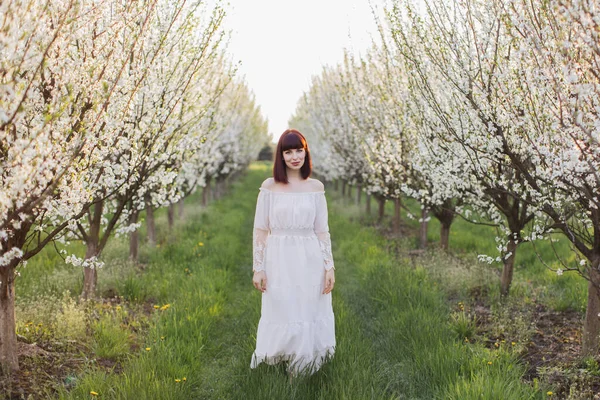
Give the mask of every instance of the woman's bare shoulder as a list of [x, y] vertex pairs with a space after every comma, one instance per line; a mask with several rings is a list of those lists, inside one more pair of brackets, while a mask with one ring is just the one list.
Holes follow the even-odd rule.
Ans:
[[321, 181], [317, 180], [319, 179], [309, 178], [309, 183], [311, 184], [312, 190], [313, 191], [317, 192], [324, 191], [324, 185]]
[[261, 188], [264, 188], [270, 190], [274, 187], [276, 183], [274, 179], [274, 178], [270, 177], [272, 178], [268, 178], [261, 184]]

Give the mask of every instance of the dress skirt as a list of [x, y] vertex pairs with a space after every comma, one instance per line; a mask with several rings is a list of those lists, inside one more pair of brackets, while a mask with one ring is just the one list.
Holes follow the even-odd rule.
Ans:
[[252, 357], [251, 367], [254, 368], [263, 362], [270, 364], [287, 361], [289, 370], [294, 373], [306, 372], [315, 373], [327, 359], [333, 355], [336, 343], [331, 293], [323, 295], [325, 268], [318, 239], [313, 229], [272, 229], [267, 239], [265, 259], [265, 270], [267, 278], [266, 291], [262, 294], [261, 317], [258, 325], [256, 349]]

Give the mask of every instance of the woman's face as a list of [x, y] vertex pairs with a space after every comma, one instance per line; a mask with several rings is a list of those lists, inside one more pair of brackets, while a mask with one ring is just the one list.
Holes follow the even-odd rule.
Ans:
[[300, 170], [304, 163], [306, 154], [305, 149], [302, 148], [298, 149], [290, 149], [283, 151], [283, 156], [287, 167], [294, 170]]

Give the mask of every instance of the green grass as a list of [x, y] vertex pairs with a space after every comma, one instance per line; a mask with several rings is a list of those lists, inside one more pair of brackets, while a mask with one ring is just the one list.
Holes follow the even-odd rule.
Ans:
[[[464, 241], [463, 259], [450, 259], [432, 252], [414, 263], [401, 252], [412, 245], [404, 240], [386, 240], [373, 228], [365, 225], [361, 210], [350, 206], [328, 187], [330, 222], [338, 280], [333, 294], [337, 344], [335, 357], [315, 375], [289, 383], [284, 366], [261, 365], [256, 371], [249, 368], [260, 311], [260, 294], [251, 286], [251, 243], [254, 208], [259, 185], [269, 173], [270, 165], [255, 163], [244, 178], [233, 185], [231, 194], [205, 208], [199, 207], [199, 194], [186, 200], [186, 218], [169, 233], [165, 221], [165, 209], [157, 212], [158, 247], [149, 248], [142, 238], [139, 267], [127, 262], [128, 240], [112, 238], [103, 255], [106, 265], [99, 273], [99, 294], [117, 298], [116, 303], [87, 307], [73, 303], [81, 289], [81, 270], [65, 265], [52, 248], [44, 251], [30, 262], [17, 283], [17, 316], [21, 333], [32, 339], [67, 336], [86, 343], [95, 358], [117, 362], [118, 368], [112, 372], [90, 360], [77, 378], [75, 387], [59, 390], [59, 399], [89, 399], [92, 391], [105, 399], [501, 399], [544, 399], [542, 390], [522, 382], [524, 368], [511, 348], [488, 349], [463, 339], [473, 335], [474, 323], [467, 314], [454, 311], [446, 299], [452, 288], [493, 287], [496, 283], [488, 267], [466, 261], [472, 256], [460, 229], [473, 238], [484, 237], [480, 227], [454, 225], [451, 245], [456, 249]], [[546, 299], [557, 307], [571, 308], [580, 295], [576, 279], [548, 275], [547, 280], [568, 295], [562, 300], [549, 291]], [[514, 292], [542, 296], [543, 291], [532, 292], [530, 278], [543, 283], [544, 270], [532, 266], [529, 275], [517, 272]], [[69, 249], [81, 255], [84, 246], [74, 242]], [[432, 222], [431, 241], [438, 231]], [[57, 332], [58, 325], [70, 332]], [[143, 225], [139, 237], [146, 237]]]
[[405, 265], [399, 265], [386, 249], [394, 245], [385, 241], [370, 229], [359, 227], [341, 217], [335, 219], [335, 238], [341, 243], [337, 254], [344, 264], [357, 267], [361, 290], [355, 293], [357, 300], [354, 304], [366, 303], [361, 308], [364, 319], [371, 320], [366, 331], [376, 345], [378, 355], [383, 365], [388, 365], [386, 381], [390, 383], [389, 392], [400, 398], [452, 398], [517, 399], [540, 398], [540, 393], [519, 381], [525, 369], [517, 361], [517, 356], [503, 349], [491, 351], [477, 345], [465, 343], [454, 334], [449, 310], [444, 292], [434, 285], [426, 269], [418, 267], [413, 270]]
[[130, 350], [130, 343], [129, 334], [124, 330], [120, 328], [118, 322], [114, 321], [114, 317], [110, 315], [103, 315], [98, 321], [93, 322], [94, 341], [93, 339], [92, 350], [97, 357], [112, 360], [117, 360], [127, 355]]
[[[165, 308], [154, 311], [144, 342], [123, 364], [121, 373], [109, 373], [102, 369], [90, 368], [81, 374], [74, 389], [60, 392], [60, 399], [89, 399], [91, 390], [100, 394], [97, 398], [124, 399], [138, 398], [157, 399], [532, 399], [545, 398], [541, 391], [521, 381], [524, 369], [510, 349], [487, 350], [478, 344], [466, 343], [456, 335], [445, 293], [423, 267], [412, 268], [408, 260], [397, 260], [392, 250], [396, 244], [385, 240], [374, 229], [360, 224], [344, 206], [334, 201], [330, 192], [330, 224], [337, 269], [337, 281], [333, 296], [337, 344], [335, 357], [315, 375], [289, 383], [284, 367], [262, 365], [254, 371], [249, 368], [260, 310], [260, 294], [251, 286], [251, 237], [254, 208], [260, 182], [269, 174], [266, 164], [254, 164], [244, 179], [234, 184], [230, 195], [202, 211], [190, 214], [160, 248], [143, 250], [144, 271], [132, 275], [131, 269], [105, 273], [122, 277], [111, 283], [119, 293], [134, 301], [145, 299]], [[126, 340], [123, 334], [98, 325], [95, 330], [96, 351], [107, 357], [121, 357]], [[126, 256], [126, 244], [115, 244], [121, 251]], [[110, 355], [111, 345], [118, 349]]]
[[[573, 310], [583, 313], [586, 307], [587, 297], [587, 281], [574, 272], [566, 272], [561, 276], [547, 268], [546, 264], [554, 269], [562, 268], [556, 254], [565, 262], [573, 266], [576, 261], [575, 255], [568, 240], [560, 234], [554, 234], [552, 244], [547, 240], [536, 241], [535, 246], [530, 243], [522, 243], [517, 250], [511, 295], [528, 304], [535, 302], [544, 304], [550, 308], [559, 311]], [[450, 235], [450, 253], [471, 269], [464, 274], [460, 272], [458, 277], [447, 276], [453, 271], [445, 271], [444, 280], [453, 279], [463, 282], [457, 290], [462, 292], [460, 297], [466, 297], [473, 288], [484, 282], [485, 290], [491, 302], [500, 301], [499, 278], [502, 266], [498, 262], [491, 265], [477, 261], [477, 255], [484, 254], [495, 257], [498, 255], [495, 238], [497, 234], [496, 228], [488, 226], [472, 224], [458, 217], [452, 225]], [[406, 210], [402, 212], [402, 222], [415, 235], [403, 242], [404, 249], [417, 248], [417, 234], [419, 227], [420, 205], [412, 199], [404, 199], [404, 203], [415, 217], [415, 219], [408, 218]], [[364, 196], [361, 206], [354, 205], [356, 191], [353, 187], [351, 200], [347, 198], [342, 200], [346, 206], [346, 211], [357, 219], [373, 225], [378, 203], [372, 202], [373, 217], [367, 218], [364, 212]], [[428, 240], [430, 248], [435, 248], [439, 242], [440, 223], [432, 216], [429, 223]], [[394, 212], [392, 202], [386, 202], [386, 217], [384, 224], [391, 224], [390, 219]], [[431, 257], [440, 259], [439, 255], [429, 254], [422, 263], [431, 263]], [[474, 270], [480, 270], [477, 274], [477, 279], [472, 279]], [[443, 262], [457, 263], [446, 258]], [[341, 197], [341, 193], [336, 193], [337, 198]]]
[[472, 315], [464, 311], [457, 312], [451, 313], [451, 329], [455, 334], [457, 339], [462, 340], [462, 339], [471, 340], [475, 334], [477, 329], [476, 322], [476, 318]]

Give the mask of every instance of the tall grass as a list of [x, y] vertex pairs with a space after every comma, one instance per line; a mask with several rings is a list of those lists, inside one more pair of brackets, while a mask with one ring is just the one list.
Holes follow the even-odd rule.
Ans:
[[[577, 261], [570, 242], [562, 235], [558, 233], [551, 235], [551, 240], [539, 240], [534, 244], [525, 242], [519, 245], [515, 262], [513, 281], [510, 295], [527, 304], [541, 303], [557, 311], [571, 310], [584, 313], [587, 300], [587, 281], [574, 272], [566, 272], [559, 276], [554, 270], [564, 268], [560, 260], [572, 266]], [[440, 224], [432, 215], [428, 230], [428, 240], [430, 252], [416, 263], [429, 267], [432, 263], [451, 264], [451, 268], [446, 271], [435, 271], [448, 279], [462, 282], [461, 286], [453, 288], [461, 291], [464, 298], [472, 290], [484, 290], [492, 303], [500, 300], [500, 283], [499, 278], [502, 267], [501, 263], [486, 264], [478, 261], [477, 256], [481, 254], [493, 256], [499, 255], [496, 246], [497, 229], [486, 225], [474, 224], [457, 217], [451, 228], [450, 237], [450, 257], [444, 257], [437, 249], [440, 237]], [[420, 211], [420, 205], [413, 199], [404, 199], [403, 203], [410, 212], [404, 210], [402, 214], [403, 224], [411, 235], [402, 241], [401, 247], [405, 250], [417, 248]], [[375, 203], [373, 203], [373, 215], [367, 216], [364, 210], [364, 203], [356, 206], [354, 198], [341, 198], [341, 193], [335, 193], [335, 197], [344, 204], [344, 214], [374, 226], [376, 215]], [[390, 219], [394, 212], [392, 202], [387, 202], [385, 207], [386, 217], [383, 223], [391, 225]]]
[[[392, 245], [371, 228], [352, 221], [345, 209], [330, 198], [330, 225], [336, 262], [337, 283], [333, 294], [337, 344], [335, 357], [313, 376], [289, 381], [283, 365], [273, 366], [262, 365], [254, 371], [249, 368], [260, 310], [260, 295], [251, 285], [251, 242], [254, 207], [260, 183], [268, 175], [269, 165], [255, 163], [244, 179], [234, 184], [230, 195], [201, 212], [191, 216], [173, 232], [168, 242], [145, 255], [145, 270], [136, 276], [130, 276], [119, 289], [133, 299], [142, 297], [155, 301], [156, 307], [144, 344], [123, 364], [121, 373], [108, 373], [104, 370], [92, 368], [82, 373], [75, 388], [60, 392], [60, 399], [89, 399], [92, 391], [100, 398], [123, 399], [490, 399], [543, 399], [540, 390], [521, 382], [524, 369], [510, 349], [488, 350], [477, 344], [466, 343], [454, 333], [450, 310], [442, 291], [424, 269], [398, 259], [390, 249]], [[111, 341], [102, 337], [104, 350]]]
[[544, 398], [540, 391], [520, 381], [526, 368], [518, 362], [518, 357], [509, 349], [488, 350], [480, 345], [468, 343], [455, 335], [445, 292], [433, 282], [428, 272], [422, 267], [411, 268], [410, 264], [400, 264], [389, 249], [399, 245], [382, 239], [373, 229], [358, 226], [339, 213], [333, 222], [335, 233], [334, 238], [338, 244], [336, 255], [346, 267], [352, 265], [359, 283], [353, 302], [366, 326], [365, 332], [374, 344], [381, 365], [387, 365], [383, 372], [388, 383], [388, 392], [398, 398], [439, 399], [519, 399]]

